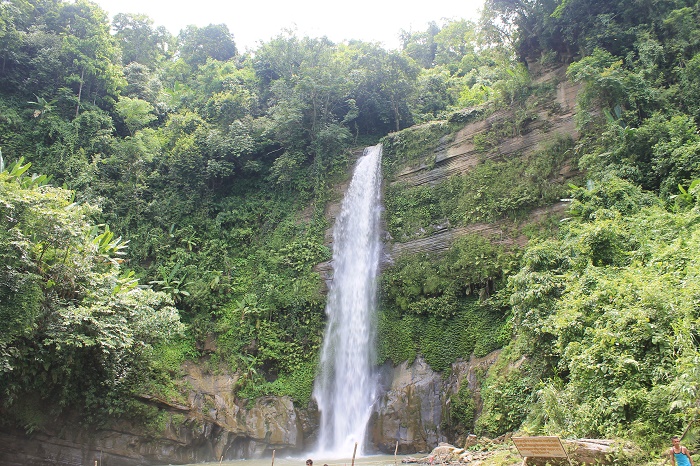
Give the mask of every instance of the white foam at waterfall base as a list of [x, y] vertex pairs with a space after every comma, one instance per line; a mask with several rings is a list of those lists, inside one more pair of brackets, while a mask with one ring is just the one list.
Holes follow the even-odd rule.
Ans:
[[376, 378], [373, 367], [375, 345], [376, 293], [380, 252], [381, 166], [382, 146], [365, 148], [364, 155], [358, 160], [352, 179], [344, 198], [340, 214], [336, 220], [333, 233], [333, 279], [330, 286], [326, 310], [328, 321], [325, 333], [318, 376], [315, 383], [314, 392], [321, 418], [316, 455], [339, 458], [351, 456], [357, 442], [359, 455], [364, 454], [365, 432], [375, 398]]

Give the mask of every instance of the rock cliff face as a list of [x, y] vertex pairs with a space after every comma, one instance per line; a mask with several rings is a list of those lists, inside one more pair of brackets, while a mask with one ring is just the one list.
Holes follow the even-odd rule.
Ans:
[[[427, 452], [440, 442], [456, 440], [447, 436], [450, 431], [447, 415], [451, 397], [465, 384], [474, 397], [476, 413], [481, 412], [480, 387], [476, 373], [485, 373], [499, 355], [495, 352], [483, 358], [453, 363], [450, 377], [446, 380], [434, 372], [420, 359], [409, 366], [405, 363], [396, 368], [385, 368], [380, 398], [371, 421], [369, 442], [383, 452], [392, 453], [396, 448], [403, 453]], [[410, 187], [423, 185], [434, 186], [452, 176], [466, 173], [485, 160], [528, 156], [561, 137], [577, 137], [574, 119], [576, 97], [580, 87], [565, 80], [565, 69], [558, 69], [542, 75], [537, 81], [554, 85], [553, 101], [534, 113], [523, 123], [519, 132], [500, 139], [496, 145], [486, 151], [476, 143], [495, 128], [508, 126], [508, 121], [516, 118], [510, 110], [500, 110], [484, 118], [466, 123], [462, 129], [442, 139], [431, 154], [425, 154], [418, 163], [413, 162], [397, 168], [387, 183]], [[386, 241], [386, 258], [388, 263], [404, 254], [437, 253], [447, 250], [457, 238], [471, 234], [479, 234], [494, 243], [523, 246], [528, 239], [505, 221], [490, 223], [478, 223], [455, 228], [447, 223], [432, 226], [432, 234], [405, 242]], [[545, 216], [562, 216], [567, 204], [563, 201], [533, 210], [529, 214], [530, 221], [536, 221]], [[562, 184], [577, 173], [566, 163], [551, 182]]]
[[[256, 400], [253, 406], [244, 405], [233, 396], [236, 380], [233, 376], [206, 374], [193, 364], [187, 368], [188, 400], [179, 405], [153, 399], [144, 400], [159, 407], [163, 415], [163, 425], [150, 432], [124, 422], [96, 431], [84, 431], [67, 420], [56, 423], [55, 427], [30, 434], [0, 426], [0, 465], [92, 465], [97, 460], [100, 466], [116, 465], [179, 464], [267, 456], [274, 450], [279, 454], [300, 453], [310, 447], [318, 422], [315, 407], [295, 407], [288, 397], [267, 397]], [[476, 374], [485, 372], [497, 357], [497, 352], [484, 357], [454, 362], [449, 379], [433, 372], [423, 360], [382, 368], [380, 395], [369, 425], [369, 442], [377, 451], [392, 453], [397, 449], [403, 453], [429, 451], [439, 442], [447, 440], [448, 429], [446, 415], [451, 398], [465, 383], [473, 394], [479, 411], [479, 385]], [[455, 174], [465, 173], [486, 157], [506, 157], [516, 154], [525, 155], [558, 135], [575, 135], [574, 104], [578, 88], [563, 80], [563, 69], [543, 76], [540, 80], [554, 79], [557, 83], [556, 100], [548, 111], [542, 110], [526, 124], [520, 134], [506, 138], [487, 154], [477, 150], [474, 137], [514, 116], [508, 111], [497, 112], [482, 120], [468, 123], [460, 130], [440, 142], [433, 154], [425, 154], [430, 163], [403, 167], [386, 183], [403, 183], [410, 186], [435, 184]], [[385, 249], [387, 262], [400, 255], [422, 252], [438, 252], [446, 249], [461, 235], [479, 233], [495, 242], [525, 244], [525, 237], [511, 234], [499, 222], [452, 228], [448, 225], [437, 227], [431, 236], [402, 243], [387, 242]], [[534, 217], [563, 211], [564, 205], [560, 203], [531, 212]], [[324, 263], [316, 268], [326, 280], [331, 280], [332, 264]], [[570, 168], [564, 167], [559, 174], [559, 183], [571, 176]], [[326, 211], [332, 220], [337, 213], [339, 204], [331, 204]]]
[[409, 365], [406, 361], [395, 368], [384, 366], [380, 391], [381, 395], [377, 402], [369, 425], [370, 441], [380, 452], [391, 453], [397, 450], [402, 453], [428, 452], [440, 442], [447, 442], [446, 431], [446, 413], [450, 398], [464, 383], [474, 395], [479, 404], [479, 385], [476, 374], [480, 370], [485, 372], [498, 356], [499, 350], [481, 358], [472, 357], [469, 361], [458, 361], [453, 364], [451, 376], [445, 380], [441, 374], [435, 372], [420, 358]]
[[[229, 376], [204, 374], [195, 366], [190, 366], [187, 380], [191, 387], [188, 402], [182, 405], [167, 404], [156, 400], [149, 401], [159, 405], [165, 415], [165, 428], [154, 433], [124, 422], [96, 431], [85, 431], [65, 419], [57, 422], [54, 429], [41, 430], [28, 435], [15, 429], [0, 428], [0, 465], [92, 465], [96, 460], [100, 466], [131, 466], [153, 464], [181, 464], [269, 456], [274, 449], [278, 455], [303, 453], [318, 423], [315, 408], [297, 409], [288, 397], [266, 397], [258, 399], [253, 406], [241, 406], [232, 396], [235, 379]], [[446, 406], [451, 396], [465, 383], [478, 396], [477, 370], [486, 368], [498, 357], [496, 352], [488, 356], [454, 363], [451, 377], [445, 379], [433, 370], [420, 358], [410, 365], [405, 362], [397, 367], [386, 366], [381, 369], [381, 394], [370, 422], [370, 442], [380, 452], [394, 452], [397, 441], [400, 453], [428, 451], [439, 442], [447, 440], [444, 430]]]
[[[574, 119], [576, 98], [581, 87], [566, 80], [565, 69], [561, 68], [542, 75], [535, 82], [556, 84], [554, 100], [547, 105], [547, 109], [541, 109], [531, 115], [518, 134], [502, 138], [495, 147], [486, 152], [475, 142], [495, 127], [506, 125], [516, 117], [510, 110], [500, 110], [483, 119], [467, 123], [463, 128], [442, 140], [431, 154], [426, 155], [419, 164], [410, 164], [401, 169], [387, 182], [408, 187], [423, 185], [435, 185], [454, 175], [465, 174], [478, 164], [489, 159], [505, 159], [516, 156], [526, 157], [559, 137], [578, 138]], [[488, 238], [495, 243], [524, 245], [527, 240], [524, 236], [505, 231], [505, 222], [471, 224], [463, 227], [451, 227], [448, 223], [433, 226], [434, 234], [402, 243], [388, 241], [387, 254], [389, 260], [405, 253], [438, 252], [448, 249], [455, 239], [468, 234], [478, 234]], [[557, 215], [565, 210], [567, 204], [560, 202], [553, 205], [537, 209], [530, 213], [531, 221], [546, 215]], [[564, 165], [552, 183], [563, 183], [577, 173], [568, 165]]]
[[555, 100], [548, 105], [548, 109], [542, 109], [531, 115], [519, 134], [502, 139], [495, 149], [485, 154], [474, 141], [495, 126], [505, 121], [512, 121], [516, 117], [508, 110], [498, 111], [484, 119], [468, 123], [451, 137], [440, 142], [429, 161], [434, 163], [409, 166], [398, 172], [392, 183], [405, 183], [409, 186], [438, 183], [456, 174], [464, 174], [486, 158], [504, 158], [518, 154], [524, 156], [540, 148], [542, 144], [552, 140], [559, 134], [576, 137], [576, 127], [574, 116], [576, 97], [580, 86], [566, 81], [563, 75], [565, 69], [560, 69], [539, 77], [536, 82], [557, 82]]
[[187, 403], [176, 405], [152, 399], [143, 400], [160, 407], [164, 426], [147, 432], [143, 428], [123, 422], [95, 431], [87, 431], [79, 427], [69, 419], [62, 419], [54, 424], [55, 428], [38, 431], [26, 436], [22, 431], [0, 427], [0, 465], [92, 465], [97, 460], [100, 465], [124, 466], [154, 464], [176, 464], [218, 461], [222, 458], [229, 459], [260, 457], [275, 450], [283, 454], [304, 449], [304, 438], [310, 434], [316, 420], [298, 412], [289, 397], [266, 397], [256, 400], [253, 406], [243, 406], [232, 396], [236, 380], [232, 376], [204, 374], [197, 366], [191, 365], [187, 367], [186, 385], [190, 387]]

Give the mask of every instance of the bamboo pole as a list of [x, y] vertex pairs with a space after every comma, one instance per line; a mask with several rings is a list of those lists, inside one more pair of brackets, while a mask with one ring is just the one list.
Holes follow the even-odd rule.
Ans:
[[398, 448], [399, 444], [399, 441], [397, 440], [394, 454], [394, 458], [395, 466], [398, 466], [397, 457]]
[[355, 458], [358, 444], [359, 443], [355, 442], [353, 455], [352, 458], [351, 466], [354, 466]]
[[273, 450], [272, 455], [272, 457], [271, 466], [274, 466], [275, 456], [275, 450]]

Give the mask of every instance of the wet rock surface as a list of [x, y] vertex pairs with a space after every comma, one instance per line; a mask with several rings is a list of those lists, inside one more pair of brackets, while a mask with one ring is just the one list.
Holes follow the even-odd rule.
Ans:
[[304, 423], [308, 423], [308, 414], [300, 415], [289, 397], [262, 397], [250, 405], [232, 396], [236, 378], [230, 375], [214, 375], [203, 372], [201, 368], [193, 364], [187, 366], [186, 384], [189, 388], [187, 403], [175, 403], [144, 397], [143, 401], [158, 406], [165, 421], [164, 428], [155, 434], [141, 426], [126, 422], [117, 422], [98, 430], [82, 428], [72, 419], [61, 419], [52, 425], [28, 434], [21, 430], [0, 426], [0, 465], [93, 465], [96, 459], [101, 466], [122, 466], [160, 464], [179, 464], [218, 461], [222, 459], [255, 458], [271, 454], [276, 449], [278, 453], [300, 451], [304, 446]]
[[440, 373], [434, 372], [421, 357], [409, 365], [405, 362], [396, 367], [384, 367], [380, 389], [381, 395], [377, 402], [369, 424], [370, 443], [383, 453], [393, 453], [398, 449], [399, 453], [427, 452], [437, 444], [446, 441], [445, 419], [449, 398], [458, 391], [462, 384], [467, 384], [480, 406], [479, 389], [475, 374], [476, 370], [486, 370], [496, 359], [500, 351], [496, 351], [482, 358], [473, 357], [468, 361], [458, 361], [452, 365], [451, 377], [444, 379]]

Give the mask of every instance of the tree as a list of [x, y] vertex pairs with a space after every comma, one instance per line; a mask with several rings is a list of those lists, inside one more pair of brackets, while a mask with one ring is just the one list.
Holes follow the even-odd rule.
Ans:
[[694, 56], [681, 71], [680, 82], [679, 103], [686, 111], [690, 115], [695, 119], [696, 123], [700, 124], [700, 53]]
[[135, 131], [147, 125], [157, 117], [153, 114], [154, 108], [149, 102], [136, 98], [131, 98], [123, 96], [119, 100], [115, 105], [115, 109], [122, 118], [132, 137]]
[[195, 67], [205, 64], [208, 58], [220, 61], [226, 61], [234, 57], [237, 51], [233, 37], [225, 24], [211, 24], [202, 28], [192, 25], [187, 26], [178, 36], [179, 51], [185, 62], [191, 66]]
[[[45, 24], [44, 18], [39, 17], [31, 3], [19, 0], [0, 4], [0, 61], [0, 79], [5, 90], [23, 93], [27, 99], [34, 94], [45, 96], [51, 96], [57, 88], [64, 84], [61, 78], [64, 66], [61, 60], [61, 38]], [[47, 12], [54, 17], [58, 14], [59, 5], [51, 5]]]
[[451, 21], [444, 25], [441, 30], [437, 33], [434, 39], [436, 47], [435, 63], [441, 65], [447, 65], [452, 73], [456, 72], [460, 63], [467, 54], [475, 55], [475, 51], [477, 47], [477, 31], [476, 26], [473, 22], [465, 20]]
[[419, 68], [413, 60], [397, 52], [388, 52], [375, 44], [352, 42], [348, 48], [351, 89], [350, 95], [354, 100], [358, 114], [355, 122], [360, 133], [381, 134], [400, 128], [412, 124], [408, 103], [412, 93], [413, 80], [418, 76]]
[[117, 40], [122, 52], [122, 64], [127, 65], [133, 62], [139, 63], [151, 68], [155, 67], [161, 60], [171, 56], [174, 50], [174, 37], [163, 27], [153, 28], [153, 22], [148, 16], [140, 14], [132, 14], [118, 13], [113, 20], [112, 25]]
[[22, 42], [21, 25], [31, 9], [31, 4], [25, 0], [20, 0], [12, 2], [3, 2], [0, 6], [0, 59], [3, 61], [0, 64], [0, 77], [7, 72], [8, 62], [14, 62], [18, 53], [18, 49]]
[[136, 62], [132, 62], [124, 67], [124, 73], [127, 84], [123, 90], [123, 94], [129, 97], [142, 99], [154, 104], [157, 102], [162, 86], [160, 80], [152, 74], [150, 69], [146, 66]]
[[437, 51], [437, 46], [435, 39], [441, 30], [435, 22], [430, 22], [426, 31], [419, 32], [401, 31], [402, 50], [404, 54], [410, 57], [418, 63], [424, 68], [431, 68], [435, 63], [435, 59]]
[[449, 89], [451, 82], [450, 72], [441, 66], [426, 70], [422, 70], [415, 83], [415, 98], [411, 99], [411, 108], [414, 113], [417, 121], [435, 120], [439, 112], [443, 111], [456, 102], [456, 97], [450, 94]]
[[380, 81], [380, 88], [387, 95], [389, 104], [393, 114], [394, 130], [399, 131], [402, 126], [402, 121], [405, 126], [412, 124], [406, 103], [406, 97], [411, 95], [414, 82], [418, 72], [417, 68], [403, 56], [395, 52], [391, 52], [387, 57], [386, 67], [382, 71], [382, 78]]
[[37, 422], [32, 405], [37, 400], [55, 416], [67, 407], [75, 408], [94, 423], [102, 412], [117, 412], [124, 407], [124, 399], [146, 379], [153, 346], [169, 340], [183, 330], [178, 315], [167, 295], [139, 288], [132, 275], [122, 270], [124, 242], [104, 226], [90, 224], [89, 218], [98, 214], [97, 208], [73, 202], [72, 193], [64, 189], [47, 186], [47, 176], [28, 176], [29, 165], [20, 160], [0, 172], [0, 253], [4, 265], [0, 273], [0, 385], [3, 393], [2, 407], [28, 430], [34, 429]]
[[74, 116], [78, 116], [83, 97], [84, 91], [93, 95], [96, 101], [98, 96], [105, 99], [111, 103], [116, 96], [119, 88], [124, 84], [120, 64], [119, 50], [114, 39], [109, 32], [109, 25], [105, 12], [95, 5], [86, 0], [79, 0], [74, 4], [63, 4], [60, 10], [57, 25], [60, 32], [64, 34], [62, 46], [67, 68], [67, 75], [65, 79], [67, 84], [77, 86], [77, 103]]

